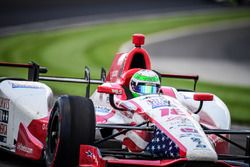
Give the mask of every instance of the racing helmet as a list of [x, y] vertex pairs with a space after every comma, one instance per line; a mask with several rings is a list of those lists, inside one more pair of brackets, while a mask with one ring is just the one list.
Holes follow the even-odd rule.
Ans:
[[158, 75], [153, 71], [152, 70], [142, 69], [134, 74], [131, 79], [129, 84], [129, 88], [133, 96], [136, 97], [143, 95], [150, 94], [157, 94], [159, 90], [160, 86], [160, 79]]

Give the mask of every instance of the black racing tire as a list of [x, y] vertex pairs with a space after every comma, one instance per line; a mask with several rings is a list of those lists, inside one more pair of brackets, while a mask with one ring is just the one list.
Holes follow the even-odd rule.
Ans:
[[79, 153], [81, 144], [85, 144], [92, 145], [94, 141], [95, 137], [95, 128], [96, 124], [95, 119], [95, 114], [93, 102], [87, 98], [76, 96], [61, 96], [55, 103], [49, 119], [47, 136], [45, 150], [45, 159], [47, 167], [74, 167], [79, 165]]

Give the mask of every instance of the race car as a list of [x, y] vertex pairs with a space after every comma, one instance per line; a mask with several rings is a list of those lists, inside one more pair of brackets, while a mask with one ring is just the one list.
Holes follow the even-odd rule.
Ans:
[[[230, 134], [250, 134], [249, 130], [230, 130], [231, 123], [230, 114], [227, 107], [215, 94], [196, 92], [197, 75], [185, 75], [163, 74], [151, 69], [151, 62], [149, 54], [142, 47], [144, 40], [144, 34], [133, 34], [133, 40], [134, 48], [129, 52], [116, 54], [107, 76], [105, 70], [101, 69], [101, 79], [90, 79], [90, 70], [86, 66], [84, 78], [61, 77], [41, 75], [41, 73], [46, 73], [47, 69], [34, 63], [26, 64], [20, 64], [1, 62], [0, 66], [8, 66], [28, 69], [28, 79], [1, 77], [0, 82], [0, 148], [14, 153], [21, 156], [35, 160], [44, 160], [47, 167], [94, 166], [98, 167], [111, 166], [249, 166], [250, 160], [250, 138], [247, 137], [246, 148], [230, 140]], [[159, 79], [168, 78], [190, 79], [194, 81], [194, 90], [178, 89], [162, 84], [158, 86], [156, 91], [138, 96], [133, 96], [130, 85], [133, 76], [142, 71], [152, 71]], [[63, 95], [55, 98], [51, 89], [41, 81], [45, 81], [86, 84], [86, 96]], [[229, 155], [229, 143], [234, 145], [245, 151], [246, 155]], [[97, 88], [90, 96], [90, 87], [94, 84], [98, 84]]]

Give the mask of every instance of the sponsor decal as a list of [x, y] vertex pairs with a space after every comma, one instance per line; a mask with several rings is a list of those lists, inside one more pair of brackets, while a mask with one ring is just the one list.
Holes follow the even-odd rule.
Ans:
[[196, 129], [190, 128], [181, 128], [180, 131], [184, 133], [181, 133], [179, 137], [181, 138], [186, 137], [192, 138], [191, 137], [201, 138], [201, 136]]
[[121, 55], [117, 62], [118, 67], [119, 66], [122, 65], [122, 64], [126, 58], [127, 56], [126, 52], [125, 54]]
[[135, 105], [130, 102], [126, 101], [121, 104], [120, 105], [130, 111], [135, 111], [137, 108]]
[[47, 131], [48, 129], [48, 124], [47, 123], [43, 123], [42, 125], [42, 129], [43, 131]]
[[19, 150], [26, 153], [31, 154], [33, 154], [33, 149], [25, 146], [21, 143], [18, 143], [17, 146], [17, 150]]
[[6, 98], [0, 97], [0, 108], [5, 109], [7, 109], [8, 110], [10, 105], [8, 104], [10, 104], [10, 100]]
[[180, 118], [178, 123], [177, 126], [180, 127], [186, 127], [190, 128], [194, 127], [193, 123], [188, 119], [184, 117], [185, 118], [181, 117], [183, 118]]
[[106, 114], [110, 112], [112, 110], [109, 108], [101, 106], [97, 106], [95, 109], [95, 111], [101, 114], [104, 113], [102, 114]]
[[106, 100], [106, 104], [107, 102], [109, 105], [110, 98], [109, 100], [109, 96], [107, 96]]
[[201, 135], [197, 133], [198, 134], [186, 133], [184, 134], [180, 134], [179, 138], [180, 137], [181, 138], [188, 137], [189, 138], [194, 137], [201, 138]]
[[200, 138], [195, 137], [191, 137], [191, 140], [195, 143], [197, 143], [196, 148], [206, 148], [206, 145], [202, 144], [202, 142]]
[[122, 94], [122, 90], [120, 89], [112, 89], [112, 93], [118, 94]]
[[118, 70], [116, 70], [111, 73], [111, 78], [113, 78], [117, 76], [118, 74]]
[[0, 142], [7, 143], [7, 137], [5, 136], [0, 135]]
[[189, 133], [197, 133], [199, 132], [195, 129], [191, 128], [182, 128], [180, 129], [182, 132]]
[[33, 83], [25, 82], [20, 83], [16, 82], [11, 82], [12, 86], [12, 88], [24, 88], [39, 89], [43, 89], [43, 87], [39, 85]]
[[0, 123], [0, 135], [8, 136], [7, 135], [7, 124]]
[[172, 115], [178, 115], [177, 109], [178, 111], [178, 109], [173, 108], [169, 109], [171, 108], [166, 108], [159, 110], [161, 111], [161, 115], [162, 117]]
[[88, 161], [88, 163], [97, 164], [98, 165], [99, 164], [98, 161], [97, 157], [89, 150], [86, 152], [85, 153], [86, 156], [83, 157], [86, 157], [86, 161]]
[[7, 131], [8, 127], [7, 124], [9, 119], [9, 115], [8, 111], [1, 109], [0, 110], [0, 142], [6, 143], [7, 141]]
[[193, 98], [181, 93], [180, 93], [183, 97], [185, 99], [193, 99]]
[[9, 111], [1, 109], [0, 110], [0, 122], [8, 124], [6, 123], [8, 123], [9, 115]]
[[170, 107], [171, 106], [170, 101], [165, 99], [166, 98], [157, 97], [159, 98], [154, 98], [146, 100], [147, 103], [152, 106], [152, 110], [153, 109], [161, 107]]

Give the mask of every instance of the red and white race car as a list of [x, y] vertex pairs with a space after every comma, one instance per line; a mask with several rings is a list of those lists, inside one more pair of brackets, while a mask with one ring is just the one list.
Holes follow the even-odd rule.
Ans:
[[[229, 111], [224, 103], [214, 94], [194, 92], [199, 76], [164, 74], [158, 73], [161, 78], [168, 77], [194, 80], [194, 90], [184, 90], [162, 85], [158, 94], [149, 94], [133, 98], [129, 89], [130, 78], [141, 69], [151, 70], [151, 64], [150, 57], [146, 50], [141, 47], [144, 43], [144, 34], [135, 34], [132, 39], [136, 47], [129, 52], [117, 54], [114, 59], [108, 75], [102, 68], [101, 79], [91, 79], [89, 69], [85, 67], [85, 78], [78, 78], [56, 77], [41, 75], [39, 73], [46, 73], [46, 69], [34, 63], [26, 64], [0, 63], [1, 66], [28, 68], [28, 79], [0, 77], [0, 148], [34, 160], [45, 160], [47, 167], [94, 166], [98, 167], [111, 166], [238, 166], [249, 166], [250, 158], [250, 138], [247, 139], [247, 147], [243, 148], [229, 139], [229, 134], [250, 134], [250, 131], [236, 131], [230, 130], [231, 123]], [[61, 96], [55, 100], [51, 89], [43, 83], [37, 81], [69, 82], [86, 84], [86, 97], [73, 96], [67, 95]], [[246, 151], [246, 156], [229, 155], [229, 143], [237, 146]], [[90, 96], [90, 88], [91, 84], [100, 84], [95, 92]]]

